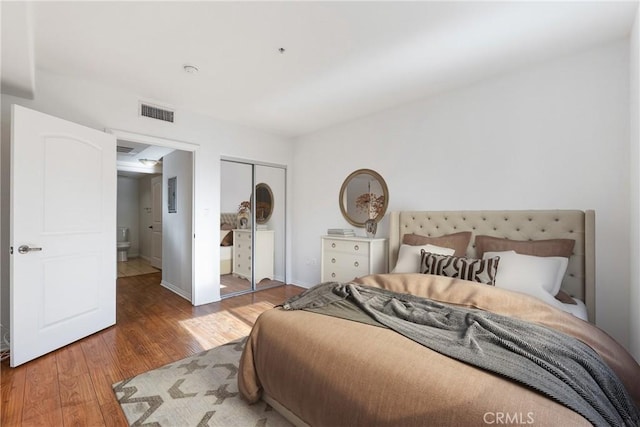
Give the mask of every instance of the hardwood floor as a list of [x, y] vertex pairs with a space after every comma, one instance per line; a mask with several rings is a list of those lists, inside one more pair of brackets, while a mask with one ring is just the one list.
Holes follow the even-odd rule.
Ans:
[[160, 286], [160, 272], [138, 276], [119, 278], [117, 284], [117, 321], [116, 325], [16, 368], [10, 368], [6, 361], [1, 364], [1, 400], [0, 426], [127, 426], [126, 421], [112, 392], [111, 384], [248, 334], [256, 318], [264, 311], [303, 291], [300, 287], [288, 285], [226, 299], [221, 302], [195, 307], [185, 300]]

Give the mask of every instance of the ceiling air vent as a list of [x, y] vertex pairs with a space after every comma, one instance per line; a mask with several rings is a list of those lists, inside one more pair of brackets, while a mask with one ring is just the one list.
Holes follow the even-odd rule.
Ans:
[[120, 153], [129, 153], [134, 150], [132, 149], [134, 148], [123, 146], [119, 146], [118, 144], [117, 148], [117, 152]]
[[160, 108], [149, 104], [140, 103], [140, 113], [142, 116], [164, 121], [172, 123], [174, 122], [174, 112], [169, 110]]

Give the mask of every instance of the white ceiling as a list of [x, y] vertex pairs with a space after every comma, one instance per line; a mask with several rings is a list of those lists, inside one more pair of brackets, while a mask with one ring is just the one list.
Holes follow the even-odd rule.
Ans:
[[[29, 93], [29, 66], [136, 92], [139, 98], [187, 110], [287, 136], [301, 135], [466, 84], [628, 36], [639, 2], [395, 2], [391, 1], [319, 2], [298, 1], [294, 2], [63, 2], [47, 1], [18, 6], [2, 2], [2, 76], [4, 93]], [[196, 75], [183, 72], [183, 64], [194, 64], [201, 70]], [[24, 35], [15, 30], [22, 25]]]
[[[137, 177], [147, 174], [157, 174], [162, 173], [162, 158], [175, 150], [171, 148], [151, 145], [144, 143], [118, 139], [117, 142], [118, 149], [117, 156], [117, 164], [118, 174], [122, 176]], [[141, 163], [141, 160], [153, 160], [159, 163], [150, 166]]]

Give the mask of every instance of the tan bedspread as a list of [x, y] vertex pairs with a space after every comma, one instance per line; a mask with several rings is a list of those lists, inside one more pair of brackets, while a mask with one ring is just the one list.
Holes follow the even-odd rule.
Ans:
[[[250, 335], [240, 364], [239, 387], [244, 397], [251, 402], [258, 400], [264, 391], [308, 424], [315, 426], [401, 426], [506, 424], [559, 425], [590, 425], [580, 415], [523, 386], [493, 374], [449, 358], [426, 348], [390, 330], [305, 311], [287, 311], [276, 309], [261, 314]], [[640, 403], [640, 367], [623, 348], [607, 335], [592, 325], [525, 295], [460, 280], [428, 275], [396, 275], [372, 275], [361, 279], [359, 283], [427, 297], [435, 300], [488, 310], [543, 324], [581, 339], [597, 351], [621, 379], [636, 403]]]

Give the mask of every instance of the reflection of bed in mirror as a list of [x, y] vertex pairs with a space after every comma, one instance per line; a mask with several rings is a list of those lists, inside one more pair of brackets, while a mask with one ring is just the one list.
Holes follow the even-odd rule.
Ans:
[[220, 274], [222, 275], [231, 274], [232, 270], [232, 246], [221, 246], [220, 251]]
[[232, 229], [235, 228], [236, 217], [236, 213], [221, 213], [220, 230], [220, 274], [222, 275], [231, 274], [232, 270], [233, 235]]

